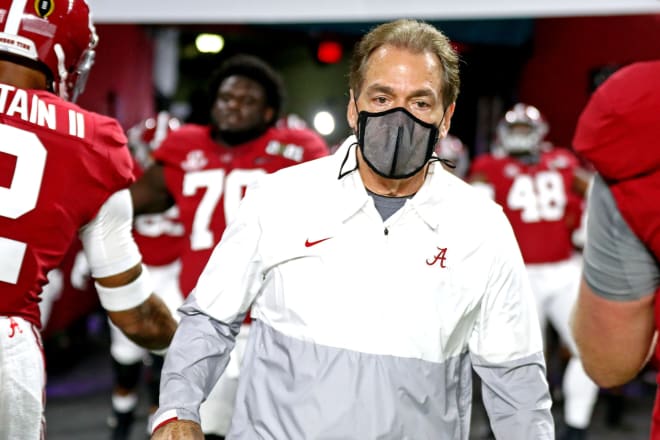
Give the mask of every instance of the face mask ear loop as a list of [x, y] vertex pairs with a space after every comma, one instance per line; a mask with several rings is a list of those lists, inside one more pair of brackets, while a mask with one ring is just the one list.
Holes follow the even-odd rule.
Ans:
[[428, 163], [437, 161], [442, 163], [448, 167], [452, 169], [454, 169], [456, 168], [456, 164], [453, 160], [442, 158], [437, 157], [433, 157]]
[[349, 147], [340, 167], [340, 171], [338, 176], [338, 180], [340, 180], [345, 176], [356, 170], [357, 170], [357, 164], [354, 168], [344, 171], [343, 169], [346, 164], [347, 161], [353, 147], [358, 145], [356, 144], [358, 143], [354, 143], [349, 146]]
[[359, 133], [360, 127], [359, 108], [358, 110], [357, 101], [354, 93], [353, 96], [353, 101], [355, 108], [356, 115], [358, 116], [356, 122], [355, 134], [357, 135]]

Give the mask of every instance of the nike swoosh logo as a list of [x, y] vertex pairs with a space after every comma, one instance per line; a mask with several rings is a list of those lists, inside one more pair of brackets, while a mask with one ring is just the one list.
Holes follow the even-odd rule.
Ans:
[[314, 241], [309, 241], [309, 239], [308, 238], [305, 242], [305, 247], [311, 247], [325, 241], [333, 237], [329, 237], [327, 238], [326, 238]]

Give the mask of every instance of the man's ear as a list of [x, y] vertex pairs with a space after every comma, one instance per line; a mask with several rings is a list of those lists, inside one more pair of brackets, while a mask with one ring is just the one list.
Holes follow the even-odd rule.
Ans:
[[446, 137], [449, 131], [456, 104], [454, 101], [446, 110], [441, 124], [439, 128], [439, 132], [440, 138]]
[[357, 128], [358, 111], [357, 112], [355, 99], [352, 88], [349, 91], [349, 100], [348, 100], [346, 116], [349, 127], [355, 132]]

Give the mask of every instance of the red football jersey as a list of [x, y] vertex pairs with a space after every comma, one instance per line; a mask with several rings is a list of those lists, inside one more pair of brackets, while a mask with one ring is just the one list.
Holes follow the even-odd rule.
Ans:
[[50, 270], [58, 265], [75, 237], [79, 228], [93, 219], [103, 203], [117, 190], [128, 187], [133, 179], [131, 159], [123, 131], [115, 120], [87, 111], [48, 92], [18, 89], [0, 83], [0, 293], [0, 315], [20, 316], [39, 326], [40, 322], [38, 304], [40, 292]]
[[[658, 202], [660, 195], [660, 151], [657, 147], [658, 141], [658, 115], [660, 111], [660, 89], [648, 85], [654, 84], [660, 76], [660, 60], [633, 63], [619, 70], [595, 91], [579, 118], [573, 141], [576, 152], [593, 164], [608, 184], [623, 216], [634, 232], [654, 253], [660, 260], [660, 206]], [[660, 419], [660, 404], [658, 408]]]
[[182, 257], [182, 270], [180, 280], [182, 294], [186, 297], [194, 287], [214, 247], [219, 241], [226, 226], [233, 218], [247, 186], [260, 176], [298, 163], [328, 155], [328, 149], [322, 138], [309, 129], [272, 128], [255, 140], [235, 147], [220, 146], [211, 139], [211, 127], [188, 124], [172, 132], [154, 153], [155, 159], [164, 165], [166, 184], [179, 209], [180, 220], [183, 224], [188, 238], [188, 247]]
[[180, 257], [186, 246], [185, 234], [183, 225], [179, 222], [178, 208], [174, 206], [167, 211], [161, 214], [145, 214], [136, 216], [133, 226], [133, 233], [135, 240], [142, 255], [142, 259], [144, 264], [152, 266], [159, 266], [166, 265], [173, 262]]
[[509, 156], [482, 155], [476, 158], [472, 165], [468, 181], [484, 181], [493, 187], [495, 201], [501, 205], [511, 224], [526, 263], [547, 263], [559, 261], [569, 258], [574, 250], [571, 238], [573, 230], [579, 226], [582, 206], [581, 197], [571, 190], [578, 162], [577, 158], [568, 150], [556, 148], [549, 151], [542, 152], [538, 163], [528, 164]]

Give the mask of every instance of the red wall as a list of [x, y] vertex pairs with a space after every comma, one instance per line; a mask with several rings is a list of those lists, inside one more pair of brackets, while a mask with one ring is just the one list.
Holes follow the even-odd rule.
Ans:
[[563, 18], [537, 20], [536, 25], [533, 55], [523, 71], [520, 87], [520, 99], [524, 102], [538, 106], [550, 122], [550, 131], [548, 139], [560, 145], [569, 146], [573, 135], [577, 119], [589, 96], [589, 75], [593, 68], [609, 64], [625, 64], [636, 61], [654, 59], [660, 59], [660, 15], [637, 16]]
[[[590, 73], [593, 68], [611, 64], [625, 64], [639, 60], [660, 59], [660, 15], [537, 19], [535, 29], [533, 55], [523, 70], [519, 92], [519, 100], [538, 106], [548, 119], [551, 127], [548, 139], [560, 145], [570, 145], [576, 121], [588, 98]], [[96, 27], [100, 38], [95, 66], [92, 70], [86, 91], [78, 101], [81, 105], [92, 110], [116, 117], [125, 128], [153, 114], [155, 109], [152, 75], [153, 42], [144, 27], [134, 25], [100, 25]]]
[[97, 25], [99, 43], [96, 50], [96, 60], [91, 72], [85, 91], [77, 101], [82, 107], [117, 118], [125, 129], [145, 118], [154, 114], [155, 108], [152, 76], [153, 54], [153, 43], [143, 27], [135, 25]]

